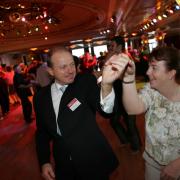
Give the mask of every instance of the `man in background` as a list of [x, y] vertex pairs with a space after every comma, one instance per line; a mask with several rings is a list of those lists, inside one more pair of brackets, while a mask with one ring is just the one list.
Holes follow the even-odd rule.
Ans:
[[29, 96], [32, 96], [32, 91], [31, 93], [30, 87], [32, 87], [32, 83], [31, 85], [30, 80], [26, 75], [26, 73], [24, 73], [22, 68], [21, 65], [15, 65], [14, 68], [14, 76], [13, 81], [15, 89], [16, 92], [21, 101], [22, 108], [24, 117], [24, 119], [26, 122], [27, 123], [31, 123], [32, 121], [32, 105], [30, 99], [29, 101]]
[[51, 83], [51, 82], [53, 79], [48, 72], [47, 62], [42, 62], [41, 64], [37, 69], [36, 73], [36, 77], [37, 89], [44, 87]]
[[[138, 130], [136, 126], [136, 116], [134, 115], [128, 115], [124, 108], [123, 104], [122, 103], [122, 81], [119, 79], [117, 79], [113, 84], [114, 89], [116, 98], [115, 99], [116, 106], [114, 108], [114, 116], [110, 119], [110, 123], [112, 127], [116, 133], [119, 138], [121, 143], [122, 143], [122, 146], [126, 145], [129, 143], [130, 143], [131, 151], [132, 149], [133, 153], [138, 152], [140, 148], [141, 144], [141, 140], [140, 139]], [[111, 43], [109, 47], [109, 51], [107, 56], [108, 58], [115, 54], [116, 53], [125, 52], [125, 43], [124, 38], [120, 36], [117, 36], [111, 39]]]

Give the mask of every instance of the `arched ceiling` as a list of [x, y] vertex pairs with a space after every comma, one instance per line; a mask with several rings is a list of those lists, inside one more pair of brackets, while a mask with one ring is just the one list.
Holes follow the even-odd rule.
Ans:
[[[0, 53], [24, 50], [34, 47], [49, 47], [54, 44], [67, 44], [73, 40], [85, 39], [109, 36], [109, 33], [104, 34], [107, 30], [111, 30], [110, 34], [116, 35], [115, 34], [127, 31], [132, 32], [138, 24], [144, 21], [144, 19], [154, 13], [157, 6], [157, 2], [169, 2], [166, 0], [126, 0], [30, 0], [5, 0], [0, 2]], [[111, 21], [114, 20], [114, 23]]]

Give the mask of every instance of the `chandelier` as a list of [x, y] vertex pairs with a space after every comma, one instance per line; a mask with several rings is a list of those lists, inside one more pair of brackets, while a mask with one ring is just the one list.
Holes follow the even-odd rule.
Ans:
[[[5, 37], [26, 36], [34, 34], [41, 33], [45, 30], [47, 31], [49, 26], [55, 26], [60, 24], [61, 22], [61, 18], [59, 17], [55, 17], [49, 8], [48, 3], [41, 4], [30, 1], [32, 2], [27, 2], [23, 4], [21, 3], [16, 3], [16, 1], [10, 1], [13, 3], [5, 4], [1, 5], [3, 3], [0, 3], [0, 33], [0, 37]], [[63, 2], [61, 8], [63, 9]]]

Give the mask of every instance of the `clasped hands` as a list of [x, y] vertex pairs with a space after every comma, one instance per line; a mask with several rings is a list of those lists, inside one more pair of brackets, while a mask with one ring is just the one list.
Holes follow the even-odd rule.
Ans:
[[132, 77], [134, 80], [135, 76], [135, 65], [134, 63], [127, 54], [123, 53], [118, 53], [120, 54], [115, 54], [108, 59], [105, 64], [103, 69], [102, 76], [102, 83], [105, 84], [112, 84], [115, 80], [120, 79], [132, 80]]

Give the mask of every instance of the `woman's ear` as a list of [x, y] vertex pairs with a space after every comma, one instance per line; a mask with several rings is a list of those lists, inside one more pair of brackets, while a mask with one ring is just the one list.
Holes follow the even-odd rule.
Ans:
[[171, 81], [173, 79], [175, 79], [176, 71], [177, 70], [172, 69], [174, 70], [169, 71]]

